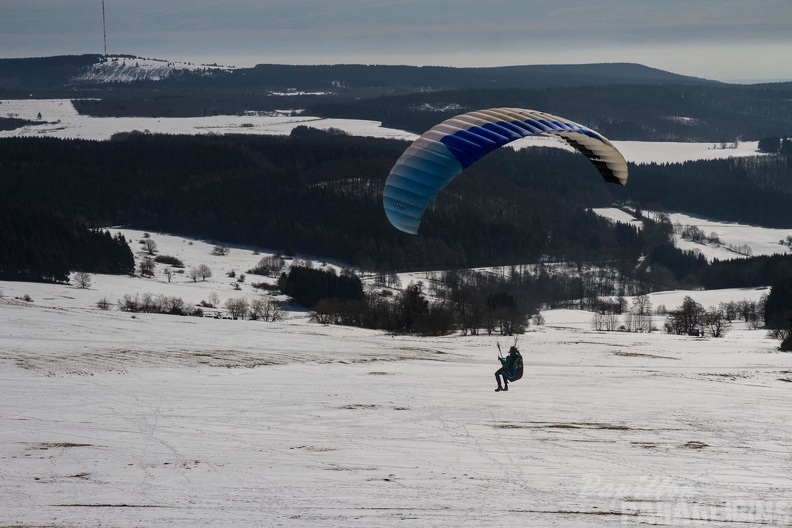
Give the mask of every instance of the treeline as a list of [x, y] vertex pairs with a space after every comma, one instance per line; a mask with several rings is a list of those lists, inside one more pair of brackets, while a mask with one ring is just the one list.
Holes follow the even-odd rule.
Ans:
[[719, 160], [691, 161], [680, 164], [655, 164], [630, 166], [630, 178], [625, 190], [628, 199], [649, 209], [681, 211], [726, 221], [780, 228], [792, 227], [792, 209], [788, 205], [792, 196], [792, 180], [788, 177], [792, 170], [792, 156], [780, 155], [730, 158]]
[[716, 260], [702, 269], [699, 275], [700, 284], [707, 289], [736, 288], [751, 287], [776, 283], [786, 278], [792, 278], [792, 255], [783, 254], [766, 256], [758, 256], [749, 258], [728, 260], [724, 261]]
[[279, 285], [284, 293], [291, 296], [293, 301], [311, 309], [311, 320], [323, 324], [338, 324], [405, 333], [415, 333], [423, 335], [443, 335], [458, 329], [475, 334], [482, 328], [491, 334], [497, 331], [506, 336], [524, 332], [527, 312], [520, 308], [512, 295], [502, 290], [482, 296], [484, 289], [475, 289], [464, 290], [470, 294], [464, 298], [453, 298], [444, 287], [440, 292], [437, 283], [433, 284], [435, 298], [430, 300], [422, 282], [408, 285], [394, 295], [391, 289], [364, 291], [360, 278], [348, 269], [339, 275], [333, 270], [320, 270], [307, 267], [296, 266], [280, 276]]
[[128, 274], [134, 271], [134, 257], [126, 240], [120, 233], [113, 236], [106, 230], [90, 229], [74, 218], [49, 214], [44, 211], [29, 211], [4, 202], [0, 207], [0, 279], [10, 280], [68, 282], [70, 271], [75, 270], [98, 273], [115, 274]]
[[792, 120], [792, 84], [750, 86], [717, 84], [634, 85], [624, 84], [607, 86], [564, 85], [538, 89], [507, 89], [435, 91], [365, 99], [361, 101], [327, 101], [308, 108], [307, 113], [329, 117], [381, 120], [385, 126], [422, 133], [441, 121], [467, 111], [495, 107], [513, 107], [535, 109], [562, 116], [594, 128], [612, 140], [679, 141], [727, 142], [738, 139], [753, 140], [789, 134], [789, 125]]

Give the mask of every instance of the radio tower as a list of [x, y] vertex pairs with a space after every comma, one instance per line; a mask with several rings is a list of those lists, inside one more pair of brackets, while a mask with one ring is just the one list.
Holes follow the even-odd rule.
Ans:
[[106, 59], [107, 55], [106, 34], [105, 13], [105, 5], [104, 0], [102, 0], [102, 6], [103, 24], [103, 28], [104, 50], [104, 56]]

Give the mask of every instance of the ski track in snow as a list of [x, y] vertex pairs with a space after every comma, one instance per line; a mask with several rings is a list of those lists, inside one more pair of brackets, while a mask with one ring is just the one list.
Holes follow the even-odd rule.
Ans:
[[[572, 310], [544, 311], [546, 322], [518, 339], [526, 360], [526, 376], [504, 393], [494, 393], [495, 338], [482, 335], [425, 338], [308, 323], [306, 313], [290, 312], [284, 321], [273, 323], [102, 311], [94, 305], [103, 296], [114, 300], [129, 292], [175, 295], [194, 305], [214, 291], [221, 298], [259, 296], [246, 280], [237, 291], [225, 274], [250, 268], [265, 254], [233, 247], [226, 257], [211, 256], [212, 244], [152, 232], [161, 254], [177, 255], [188, 267], [206, 261], [215, 274], [203, 284], [177, 276], [169, 284], [160, 265], [154, 280], [94, 275], [91, 288], [0, 281], [0, 526], [249, 526], [332, 527], [407, 526], [476, 527], [487, 525], [596, 527], [630, 525], [780, 526], [790, 521], [792, 422], [788, 421], [792, 355], [777, 352], [778, 342], [738, 322], [723, 339], [592, 331], [590, 313]], [[686, 294], [707, 305], [729, 300], [758, 299], [765, 289], [652, 293], [652, 305], [678, 306]], [[142, 232], [122, 230], [135, 249]], [[31, 295], [32, 304], [15, 298]]]

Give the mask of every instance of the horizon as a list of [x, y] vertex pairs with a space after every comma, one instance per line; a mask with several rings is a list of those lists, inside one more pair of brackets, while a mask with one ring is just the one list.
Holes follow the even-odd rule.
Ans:
[[[300, 65], [355, 64], [466, 67], [569, 64], [634, 63], [682, 75], [732, 83], [779, 82], [792, 80], [792, 64], [780, 64], [792, 49], [792, 4], [781, 0], [768, 0], [757, 5], [734, 0], [701, 0], [694, 5], [682, 0], [671, 0], [661, 6], [618, 0], [603, 0], [594, 6], [582, 0], [571, 0], [561, 8], [536, 1], [500, 0], [484, 5], [469, 0], [421, 2], [414, 0], [337, 0], [330, 5], [314, 0], [273, 0], [263, 3], [252, 0], [227, 0], [221, 3], [180, 0], [140, 0], [132, 4], [106, 0], [107, 49], [111, 56], [134, 49], [137, 56], [162, 57], [171, 60], [249, 67], [258, 64], [291, 64]], [[0, 8], [0, 58], [20, 58], [99, 53], [103, 51], [102, 1], [98, 0], [76, 0], [65, 5], [57, 0], [41, 0], [32, 5], [24, 0], [6, 0]]]
[[[661, 71], [671, 74], [730, 84], [766, 84], [792, 82], [792, 77], [760, 78], [750, 78], [725, 80], [702, 77], [665, 69], [637, 62], [621, 61], [599, 62], [581, 62], [521, 63], [490, 65], [479, 64], [461, 65], [453, 65], [434, 63], [409, 63], [405, 62], [379, 63], [351, 62], [265, 62], [250, 60], [241, 63], [237, 61], [217, 59], [203, 59], [196, 57], [185, 58], [181, 57], [145, 56], [139, 54], [126, 52], [108, 53], [106, 57], [129, 57], [160, 62], [187, 63], [195, 65], [214, 65], [221, 67], [240, 69], [266, 65], [293, 66], [340, 66], [359, 65], [364, 66], [403, 67], [454, 68], [458, 69], [473, 68], [498, 68], [544, 66], [586, 66], [609, 65], [633, 65]], [[0, 60], [28, 60], [72, 56], [81, 56], [96, 55], [101, 57], [104, 53], [90, 52], [68, 53], [53, 55], [32, 55], [8, 57], [0, 56]]]

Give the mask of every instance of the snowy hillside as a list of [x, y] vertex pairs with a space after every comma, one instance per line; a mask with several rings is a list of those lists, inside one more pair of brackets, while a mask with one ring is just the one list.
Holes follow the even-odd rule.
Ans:
[[[790, 250], [789, 246], [779, 243], [792, 235], [792, 229], [768, 228], [725, 222], [675, 212], [666, 213], [677, 231], [686, 227], [695, 227], [713, 241], [705, 240], [696, 242], [682, 237], [678, 231], [674, 236], [674, 244], [681, 249], [698, 251], [710, 262], [715, 259], [726, 260], [754, 256], [780, 254], [788, 254]], [[601, 216], [640, 227], [640, 221], [630, 214], [618, 208], [598, 208], [593, 211]], [[643, 212], [649, 216], [656, 214], [652, 212]]]
[[107, 140], [117, 133], [136, 131], [149, 133], [198, 135], [213, 134], [239, 134], [288, 135], [296, 126], [305, 125], [320, 129], [339, 129], [353, 135], [402, 139], [413, 139], [415, 135], [399, 130], [381, 127], [380, 122], [348, 119], [327, 119], [294, 114], [290, 109], [265, 115], [258, 113], [252, 113], [240, 116], [219, 116], [176, 118], [146, 118], [142, 117], [102, 118], [79, 115], [70, 100], [0, 100], [0, 117], [14, 117], [35, 121], [45, 121], [45, 123], [21, 127], [14, 130], [0, 131], [0, 138], [25, 136]]
[[235, 68], [213, 64], [209, 65], [205, 64], [197, 65], [193, 63], [143, 58], [131, 56], [108, 56], [102, 61], [92, 65], [88, 70], [75, 77], [74, 82], [111, 83], [127, 83], [137, 81], [159, 81], [186, 71], [207, 75], [219, 71], [230, 71]]
[[[0, 117], [13, 117], [46, 123], [22, 127], [14, 130], [0, 131], [0, 137], [35, 136], [105, 140], [117, 133], [134, 131], [170, 134], [254, 134], [285, 135], [298, 125], [305, 125], [321, 129], [338, 129], [356, 136], [391, 138], [414, 141], [417, 135], [401, 130], [382, 127], [380, 122], [350, 119], [328, 119], [296, 114], [291, 110], [265, 115], [253, 112], [243, 116], [229, 115], [184, 118], [148, 117], [107, 118], [84, 116], [77, 113], [70, 100], [32, 100], [0, 100]], [[636, 163], [672, 163], [692, 160], [763, 155], [757, 151], [758, 141], [744, 142], [724, 148], [710, 143], [689, 143], [614, 141], [614, 145], [622, 152], [627, 160]], [[566, 143], [546, 137], [538, 136], [516, 141], [509, 146], [516, 149], [537, 146], [572, 150]], [[134, 66], [124, 66], [123, 70], [134, 69]]]
[[[215, 293], [222, 302], [234, 296], [258, 297], [251, 274], [240, 284], [237, 276], [268, 252], [231, 246], [228, 256], [212, 255], [214, 243], [152, 233], [160, 254], [181, 258], [186, 269], [204, 263], [212, 268], [212, 278], [195, 282], [179, 274], [169, 282], [160, 264], [153, 279], [93, 275], [91, 288], [0, 281], [0, 526], [237, 526], [343, 527], [434, 526], [442, 527], [519, 526], [622, 526], [626, 524], [733, 526], [787, 523], [792, 513], [792, 480], [787, 472], [792, 432], [788, 414], [792, 356], [775, 351], [778, 343], [738, 322], [723, 339], [592, 331], [590, 312], [561, 310], [545, 312], [546, 326], [532, 327], [518, 342], [526, 360], [526, 376], [504, 393], [494, 394], [495, 338], [484, 336], [425, 338], [308, 323], [305, 312], [294, 312], [278, 323], [103, 311], [95, 301], [138, 293], [177, 295], [195, 304]], [[673, 307], [689, 294], [707, 306], [730, 300], [757, 299], [765, 290], [732, 290], [715, 292], [665, 292], [652, 295], [652, 304]], [[144, 256], [142, 231], [123, 230], [139, 259]]]

